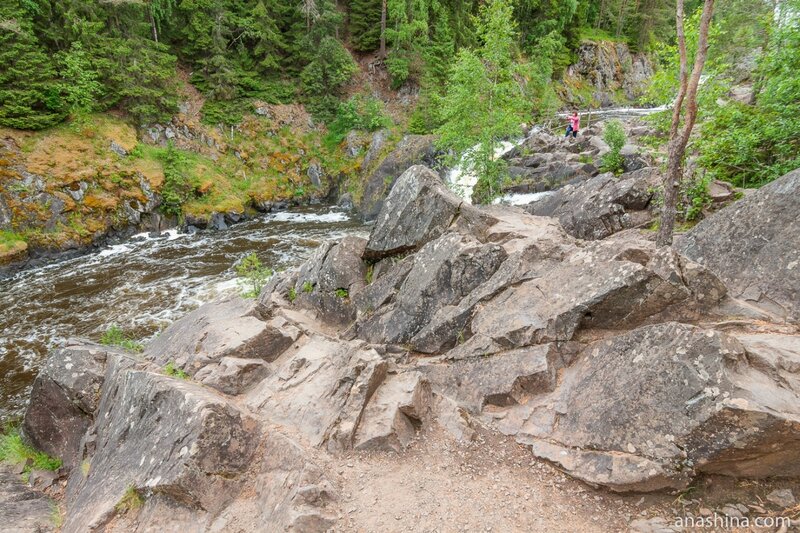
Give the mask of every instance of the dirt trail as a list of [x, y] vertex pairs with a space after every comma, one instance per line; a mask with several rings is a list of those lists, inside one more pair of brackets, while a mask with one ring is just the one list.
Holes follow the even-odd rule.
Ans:
[[351, 454], [339, 471], [344, 481], [342, 510], [346, 513], [337, 531], [380, 532], [484, 532], [626, 532], [630, 522], [644, 512], [648, 516], [662, 510], [674, 500], [674, 495], [617, 495], [595, 490], [566, 476], [545, 462], [536, 459], [522, 446], [509, 439], [483, 432], [472, 443], [458, 443], [439, 430], [422, 435], [412, 448], [400, 455], [378, 453]]

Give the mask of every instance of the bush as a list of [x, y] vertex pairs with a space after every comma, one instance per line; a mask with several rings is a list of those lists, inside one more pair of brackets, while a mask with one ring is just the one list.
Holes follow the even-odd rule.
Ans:
[[272, 270], [262, 264], [255, 253], [251, 253], [242, 259], [236, 267], [236, 272], [239, 279], [237, 281], [242, 291], [242, 296], [246, 298], [257, 298], [266, 283], [273, 274]]
[[143, 352], [143, 346], [125, 334], [122, 329], [115, 325], [111, 325], [101, 337], [100, 342], [103, 345], [119, 347], [137, 353]]
[[609, 147], [610, 151], [602, 157], [601, 170], [605, 172], [612, 172], [615, 174], [621, 174], [624, 169], [624, 158], [620, 153], [627, 141], [625, 133], [621, 123], [615, 119], [606, 123], [603, 135], [603, 139]]
[[359, 95], [339, 104], [335, 118], [328, 126], [328, 133], [325, 139], [325, 143], [330, 149], [341, 143], [350, 131], [359, 130], [371, 132], [391, 125], [391, 119], [384, 114], [382, 102], [374, 97]]
[[690, 222], [698, 220], [701, 216], [704, 209], [711, 204], [712, 201], [709, 192], [709, 185], [711, 181], [711, 177], [705, 173], [701, 177], [696, 177], [682, 184], [683, 191], [681, 204], [678, 210], [683, 213], [684, 222]]

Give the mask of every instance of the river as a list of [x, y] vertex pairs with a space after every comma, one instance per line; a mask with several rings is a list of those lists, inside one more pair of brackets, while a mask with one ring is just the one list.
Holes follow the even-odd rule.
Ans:
[[0, 419], [5, 421], [20, 415], [24, 409], [32, 383], [48, 351], [70, 337], [77, 336], [98, 340], [110, 325], [115, 324], [143, 343], [175, 320], [202, 304], [222, 294], [238, 291], [233, 264], [244, 255], [255, 252], [264, 264], [274, 269], [282, 269], [301, 263], [323, 239], [334, 239], [350, 233], [366, 233], [366, 229], [355, 216], [336, 208], [316, 206], [276, 213], [235, 225], [225, 232], [202, 232], [189, 235], [172, 230], [159, 239], [140, 235], [123, 244], [108, 247], [92, 254], [22, 272], [0, 282]]

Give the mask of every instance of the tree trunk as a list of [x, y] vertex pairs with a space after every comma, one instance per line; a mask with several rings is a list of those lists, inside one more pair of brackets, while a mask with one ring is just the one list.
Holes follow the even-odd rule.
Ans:
[[152, 30], [153, 38], [155, 42], [159, 42], [157, 27], [157, 25], [153, 14], [153, 10], [152, 6], [148, 9], [150, 22]]
[[380, 43], [379, 58], [383, 61], [386, 57], [386, 36], [387, 14], [387, 0], [382, 0], [381, 16], [380, 39]]
[[[683, 170], [683, 162], [687, 145], [697, 117], [697, 93], [708, 50], [708, 34], [713, 13], [715, 0], [705, 0], [699, 28], [698, 46], [691, 75], [687, 81], [687, 72], [688, 66], [683, 16], [683, 0], [677, 0], [676, 20], [679, 44], [681, 71], [681, 85], [674, 107], [669, 141], [667, 171], [664, 181], [664, 202], [657, 242], [658, 246], [667, 246], [672, 244], [675, 223], [678, 192]], [[681, 111], [685, 104], [684, 123], [682, 129], [680, 123]]]

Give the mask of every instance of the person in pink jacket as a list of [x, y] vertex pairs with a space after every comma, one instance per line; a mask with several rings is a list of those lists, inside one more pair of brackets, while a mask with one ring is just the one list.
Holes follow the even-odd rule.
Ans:
[[576, 138], [580, 127], [580, 118], [577, 111], [573, 111], [572, 115], [568, 117], [569, 124], [567, 128], [565, 137], [569, 137], [571, 133], [573, 138]]

